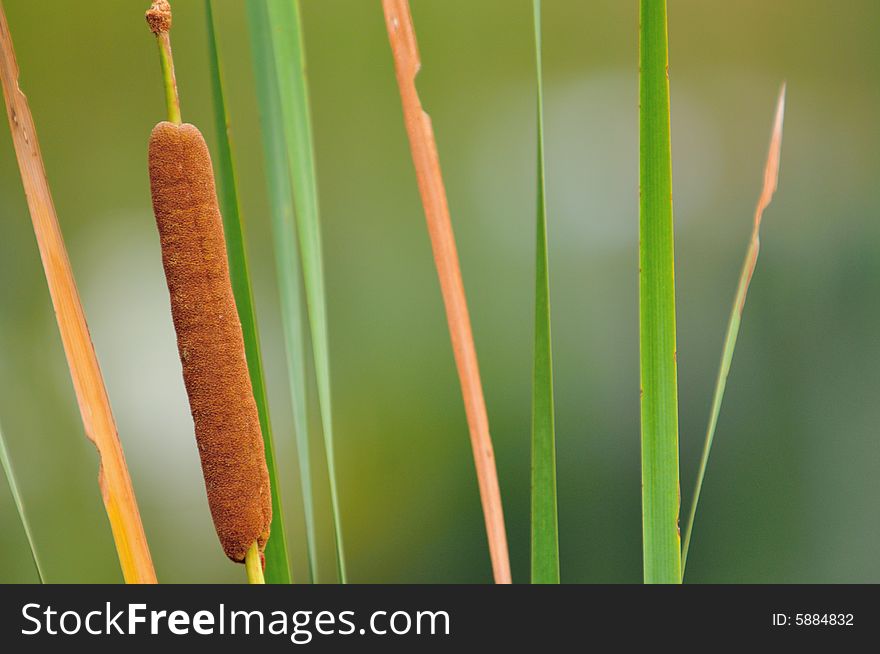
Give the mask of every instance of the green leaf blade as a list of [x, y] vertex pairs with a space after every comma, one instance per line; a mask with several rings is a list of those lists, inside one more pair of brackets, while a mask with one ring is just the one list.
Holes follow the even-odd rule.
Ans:
[[669, 99], [666, 0], [640, 0], [639, 58], [640, 209], [639, 230], [639, 283], [642, 483], [644, 579], [646, 583], [681, 583], [680, 540], [678, 528], [679, 508], [679, 467], [673, 228]]
[[266, 24], [264, 32], [271, 51], [280, 117], [280, 130], [289, 167], [290, 185], [293, 192], [295, 224], [312, 347], [318, 398], [330, 490], [338, 578], [344, 584], [347, 580], [335, 467], [335, 458], [331, 398], [330, 369], [323, 265], [314, 150], [299, 3], [294, 0], [268, 0], [264, 3], [252, 0], [251, 14], [257, 19], [258, 4], [264, 4]]
[[243, 334], [247, 361], [263, 437], [266, 460], [270, 479], [273, 512], [270, 537], [265, 546], [265, 578], [267, 583], [288, 584], [292, 582], [285, 535], [279, 483], [256, 317], [246, 249], [245, 230], [239, 202], [230, 130], [211, 0], [205, 0], [210, 60], [210, 68], [218, 153], [216, 160], [218, 197], [222, 214], [232, 286]]
[[257, 0], [247, 3], [248, 20], [253, 54], [270, 209], [274, 252], [287, 366], [296, 438], [301, 487], [303, 497], [310, 579], [316, 583], [319, 575], [309, 436], [307, 412], [306, 331], [302, 308], [300, 265], [293, 204], [293, 195], [284, 139], [283, 127], [267, 9], [264, 2]]
[[718, 420], [735, 349], [748, 290], [756, 267], [760, 246], [760, 229], [764, 211], [770, 203], [777, 187], [780, 161], [785, 104], [785, 85], [783, 85], [778, 96], [770, 144], [764, 172], [764, 183], [755, 212], [751, 236], [733, 304], [723, 345], [720, 365], [712, 400], [709, 421], [683, 539], [682, 552], [682, 575], [685, 569], [698, 505], [717, 426]]
[[560, 582], [556, 476], [556, 458], [553, 387], [550, 303], [545, 187], [544, 139], [541, 19], [541, 0], [533, 0], [537, 77], [537, 200], [536, 227], [535, 310], [532, 415], [531, 541], [531, 580], [533, 584], [556, 584]]
[[39, 556], [37, 552], [36, 543], [32, 533], [16, 478], [13, 469], [3, 433], [0, 428], [0, 464], [2, 467], [24, 532], [28, 542], [33, 563], [40, 583], [45, 583], [45, 578]]

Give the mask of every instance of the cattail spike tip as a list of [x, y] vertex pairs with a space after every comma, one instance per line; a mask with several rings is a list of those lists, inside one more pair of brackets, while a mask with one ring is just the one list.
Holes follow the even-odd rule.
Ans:
[[149, 10], [146, 12], [145, 17], [149, 25], [152, 32], [157, 35], [169, 32], [172, 25], [172, 15], [170, 3], [166, 0], [154, 0]]

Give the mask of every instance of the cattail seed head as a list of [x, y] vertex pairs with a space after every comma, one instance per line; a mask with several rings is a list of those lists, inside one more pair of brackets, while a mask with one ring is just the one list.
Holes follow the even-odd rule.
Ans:
[[154, 0], [150, 9], [146, 12], [145, 17], [149, 25], [152, 32], [157, 35], [161, 33], [166, 33], [171, 29], [172, 23], [172, 17], [171, 6], [167, 0]]
[[223, 229], [217, 199], [210, 155], [202, 134], [193, 125], [162, 122], [155, 126], [149, 141], [149, 169], [152, 197], [185, 385], [188, 394], [211, 513], [223, 550], [233, 561], [243, 561], [249, 547], [256, 541], [262, 550], [269, 535], [272, 512], [270, 487], [260, 426], [245, 355], [241, 327], [231, 287]]

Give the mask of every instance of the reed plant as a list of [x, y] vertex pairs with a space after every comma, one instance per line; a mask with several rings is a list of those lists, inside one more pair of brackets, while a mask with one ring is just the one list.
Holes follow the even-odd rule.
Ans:
[[[172, 9], [168, 0], [155, 0], [146, 16], [158, 46], [166, 113], [148, 142], [150, 187], [179, 354], [211, 511], [221, 547], [230, 560], [243, 564], [249, 583], [292, 583], [293, 559], [285, 531], [281, 481], [298, 467], [308, 573], [300, 582], [349, 581], [343, 534], [343, 499], [337, 466], [327, 291], [315, 134], [306, 61], [309, 37], [299, 0], [246, 0], [247, 34], [251, 48], [287, 379], [293, 413], [293, 433], [273, 432], [247, 235], [252, 215], [244, 210], [239, 191], [239, 178], [252, 172], [237, 159], [228, 100], [240, 87], [227, 81], [216, 13], [219, 3], [203, 0], [216, 146], [213, 156], [197, 127], [184, 123], [171, 45]], [[665, 0], [640, 0], [638, 33], [639, 161], [638, 303], [643, 581], [680, 584], [689, 552], [696, 515], [749, 287], [758, 261], [760, 223], [778, 184], [786, 88], [778, 99], [761, 192], [727, 330], [683, 541], [679, 534], [680, 491], [675, 269], [667, 7]], [[15, 153], [86, 437], [94, 442], [100, 458], [99, 484], [126, 583], [157, 582], [132, 485], [56, 213], [30, 108], [19, 86], [19, 72], [6, 15], [0, 3], [0, 74]], [[385, 0], [381, 3], [402, 110], [399, 132], [407, 137], [441, 293], [431, 301], [442, 302], [467, 422], [493, 578], [499, 585], [513, 582], [501, 489], [463, 275], [437, 144], [445, 135], [434, 130], [415, 80], [422, 64], [409, 0]], [[562, 580], [558, 502], [550, 275], [552, 249], [547, 161], [541, 0], [532, 0], [535, 78], [535, 183], [532, 371], [531, 386], [530, 582], [554, 585]], [[41, 582], [45, 573], [5, 441], [0, 432], [0, 461]], [[319, 525], [325, 519], [332, 529], [335, 575], [319, 566]], [[297, 462], [279, 458], [275, 438], [295, 442]], [[314, 443], [321, 443], [326, 471], [313, 469]], [[317, 399], [317, 419], [309, 421], [309, 395]], [[329, 508], [317, 501], [324, 489], [329, 497]]]

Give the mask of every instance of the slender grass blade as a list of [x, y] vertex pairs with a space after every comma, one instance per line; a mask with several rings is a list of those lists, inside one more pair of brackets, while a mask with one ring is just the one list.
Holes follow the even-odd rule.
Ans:
[[307, 408], [305, 321], [302, 308], [301, 285], [301, 267], [297, 244], [290, 171], [284, 139], [283, 126], [267, 8], [264, 0], [249, 0], [247, 7], [251, 44], [254, 59], [255, 75], [268, 190], [276, 270], [279, 289], [282, 323], [296, 437], [300, 476], [304, 505], [310, 577], [316, 583], [319, 578]]
[[272, 45], [284, 139], [290, 170], [300, 255], [313, 354], [318, 399], [328, 472], [339, 582], [345, 583], [347, 579], [335, 465], [335, 454], [331, 399], [329, 344], [316, 171], [300, 7], [298, 0], [266, 0]]
[[290, 584], [291, 580], [274, 446], [255, 310], [246, 249], [245, 228], [240, 206], [233, 154], [232, 137], [225, 98], [223, 78], [212, 5], [212, 0], [205, 0], [205, 4], [209, 49], [209, 61], [217, 138], [216, 179], [226, 241], [232, 286], [242, 328], [247, 362], [260, 421], [271, 488], [273, 514], [270, 537], [265, 546], [265, 578], [267, 583]]
[[14, 148], [40, 254], [86, 436], [94, 443], [100, 458], [99, 484], [124, 578], [127, 583], [156, 583], [156, 577], [129, 473], [75, 281], [51, 193], [32, 115], [26, 98], [19, 86], [19, 70], [4, 9], [0, 3], [0, 75]]
[[782, 86], [778, 98], [769, 149], [764, 171], [763, 185], [754, 216], [752, 232], [729, 320], [723, 346], [721, 361], [712, 401], [708, 426], [687, 522], [684, 534], [682, 550], [682, 575], [685, 568], [698, 504], [717, 425], [723, 398], [736, 344], [748, 290], [755, 270], [760, 247], [760, 228], [764, 212], [769, 205], [777, 187], [780, 162], [785, 103], [785, 85]]
[[639, 56], [640, 72], [639, 79], [640, 191], [639, 260], [641, 431], [644, 579], [646, 583], [681, 583], [679, 520], [679, 464], [672, 194], [666, 1], [662, 0], [640, 0]]
[[550, 299], [545, 190], [543, 91], [541, 20], [541, 0], [533, 0], [537, 81], [537, 188], [535, 301], [534, 363], [533, 374], [531, 514], [531, 583], [553, 584], [560, 582], [556, 479], [556, 454], [554, 418]]
[[40, 583], [45, 583], [45, 579], [34, 539], [26, 513], [15, 475], [12, 466], [2, 429], [0, 429], [0, 464], [2, 467], [26, 537], [28, 542], [32, 558]]

